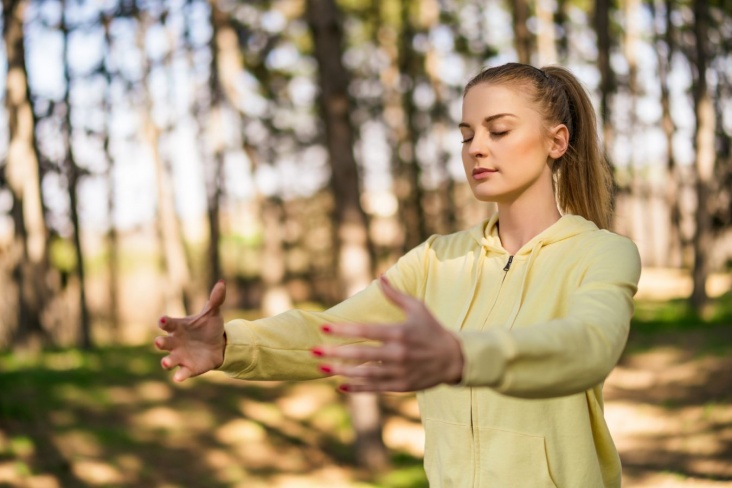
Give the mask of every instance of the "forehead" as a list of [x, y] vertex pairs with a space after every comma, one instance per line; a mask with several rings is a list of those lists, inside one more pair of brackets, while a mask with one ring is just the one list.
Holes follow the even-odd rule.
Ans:
[[521, 118], [539, 116], [528, 95], [529, 88], [522, 83], [513, 88], [503, 84], [481, 83], [470, 88], [463, 98], [463, 122], [474, 123], [492, 115], [502, 113], [511, 113]]

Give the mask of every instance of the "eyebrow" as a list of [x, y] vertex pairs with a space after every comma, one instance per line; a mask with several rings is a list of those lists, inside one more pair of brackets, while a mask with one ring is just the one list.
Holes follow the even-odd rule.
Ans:
[[[517, 116], [513, 114], [509, 113], [498, 113], [500, 114], [495, 114], [488, 117], [484, 118], [483, 122], [488, 123], [499, 118], [508, 116], [517, 118]], [[466, 128], [470, 128], [470, 125], [464, 122], [460, 122], [458, 126], [460, 128], [464, 127]]]

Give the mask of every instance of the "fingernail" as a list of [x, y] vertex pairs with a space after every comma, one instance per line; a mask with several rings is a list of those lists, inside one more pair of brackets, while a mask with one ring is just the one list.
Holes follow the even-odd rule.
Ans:
[[319, 368], [323, 373], [328, 373], [326, 374], [332, 373], [332, 369], [330, 366], [326, 365], [320, 365]]
[[340, 392], [346, 393], [351, 391], [351, 388], [347, 385], [341, 385], [337, 387]]
[[224, 279], [220, 279], [216, 282], [219, 283], [224, 283]]
[[166, 317], [161, 317], [159, 321], [161, 324], [165, 324], [167, 320]]
[[312, 349], [311, 350], [312, 354], [317, 357], [321, 357], [325, 355], [324, 354], [322, 350], [318, 348], [314, 348]]
[[332, 331], [332, 330], [331, 326], [327, 325], [323, 325], [321, 328], [321, 330], [325, 333], [331, 333]]

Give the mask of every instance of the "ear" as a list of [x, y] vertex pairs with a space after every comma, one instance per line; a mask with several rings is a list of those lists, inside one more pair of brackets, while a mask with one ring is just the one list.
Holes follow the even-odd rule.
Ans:
[[567, 128], [564, 124], [560, 124], [550, 129], [548, 133], [549, 151], [548, 156], [555, 160], [564, 155], [568, 148], [569, 142], [569, 133]]

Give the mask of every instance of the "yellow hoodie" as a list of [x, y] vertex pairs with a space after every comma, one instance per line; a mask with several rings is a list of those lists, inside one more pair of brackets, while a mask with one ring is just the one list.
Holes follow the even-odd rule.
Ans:
[[[424, 301], [443, 326], [455, 333], [461, 343], [466, 364], [460, 386], [443, 385], [417, 393], [426, 436], [424, 465], [431, 487], [532, 488], [556, 487], [573, 488], [620, 487], [621, 464], [603, 416], [602, 383], [620, 357], [626, 343], [640, 269], [638, 250], [630, 240], [601, 229], [579, 216], [567, 215], [532, 239], [512, 257], [501, 246], [497, 231], [497, 216], [466, 231], [431, 238], [402, 257], [386, 274], [393, 286]], [[226, 324], [227, 344], [221, 370], [239, 379], [310, 379], [320, 377], [310, 348], [338, 340], [320, 333], [319, 325], [332, 322], [394, 323], [402, 319], [402, 312], [386, 300], [375, 281], [367, 289], [324, 312], [291, 311], [274, 317], [253, 321], [234, 320]]]

